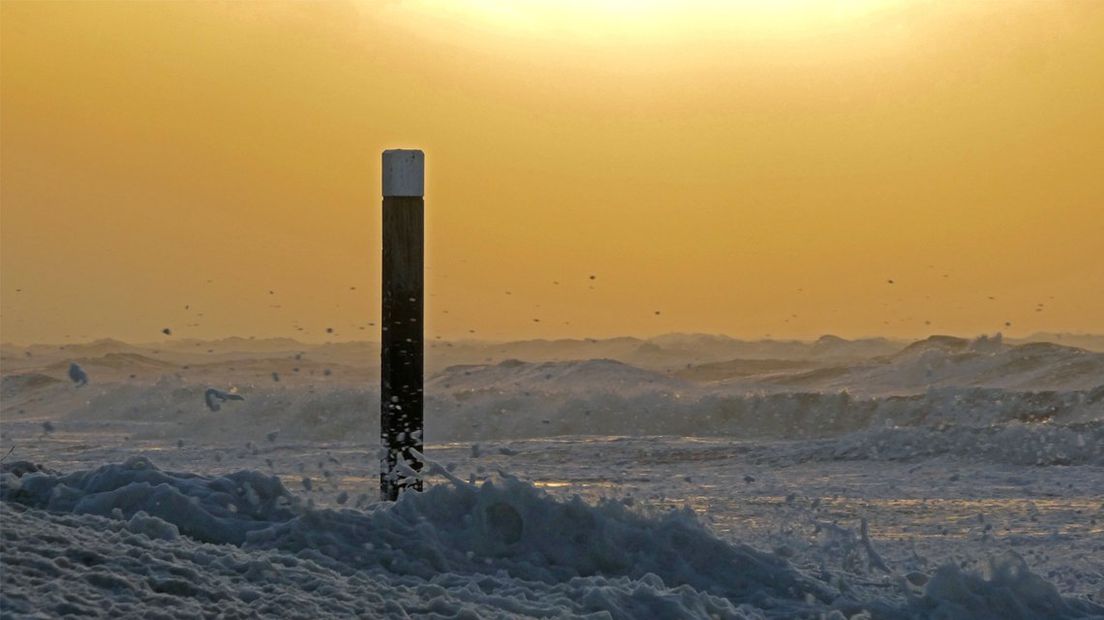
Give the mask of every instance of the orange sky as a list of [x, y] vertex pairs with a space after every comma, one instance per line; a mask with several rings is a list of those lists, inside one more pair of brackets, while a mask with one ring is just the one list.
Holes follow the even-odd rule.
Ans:
[[4, 2], [0, 56], [0, 306], [4, 341], [82, 340], [106, 336], [149, 342], [170, 326], [177, 336], [286, 335], [309, 340], [376, 338], [379, 298], [379, 152], [392, 147], [420, 147], [427, 153], [427, 325], [430, 336], [495, 338], [636, 335], [688, 330], [777, 337], [1007, 333], [1018, 336], [1041, 329], [1104, 332], [1104, 2], [719, 2], [498, 0], [328, 3]]

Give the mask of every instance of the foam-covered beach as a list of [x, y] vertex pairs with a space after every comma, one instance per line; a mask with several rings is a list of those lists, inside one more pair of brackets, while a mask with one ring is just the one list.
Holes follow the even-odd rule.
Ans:
[[[1101, 354], [1081, 348], [938, 339], [882, 350], [833, 355], [794, 345], [727, 343], [749, 357], [742, 362], [687, 359], [681, 352], [707, 349], [646, 343], [618, 354], [619, 342], [478, 345], [433, 369], [427, 387], [427, 491], [391, 504], [378, 502], [377, 394], [362, 377], [375, 369], [322, 346], [236, 342], [200, 346], [204, 353], [99, 342], [84, 350], [7, 347], [3, 417], [3, 599], [5, 614], [22, 617], [80, 614], [105, 617], [290, 616], [725, 618], [793, 617], [956, 618], [1087, 618], [1104, 616], [1104, 475], [1104, 393], [1090, 381]], [[212, 412], [203, 399], [211, 386], [243, 395]], [[1021, 369], [1044, 390], [1009, 384], [1008, 364]], [[63, 374], [71, 358], [87, 371], [88, 384], [79, 386]], [[571, 347], [604, 347], [605, 357], [571, 360]], [[810, 384], [809, 372], [830, 367], [831, 385]], [[532, 362], [515, 358], [522, 345]]]

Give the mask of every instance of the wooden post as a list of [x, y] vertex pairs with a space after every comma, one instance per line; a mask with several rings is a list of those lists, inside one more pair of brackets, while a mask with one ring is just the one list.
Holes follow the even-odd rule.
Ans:
[[382, 157], [383, 204], [382, 211], [383, 254], [382, 261], [382, 308], [381, 437], [385, 455], [381, 462], [380, 489], [382, 501], [395, 501], [403, 489], [422, 490], [422, 481], [409, 475], [409, 469], [420, 472], [423, 464], [409, 450], [423, 451], [423, 368], [424, 314], [423, 291], [424, 229], [424, 153], [419, 150], [385, 150]]

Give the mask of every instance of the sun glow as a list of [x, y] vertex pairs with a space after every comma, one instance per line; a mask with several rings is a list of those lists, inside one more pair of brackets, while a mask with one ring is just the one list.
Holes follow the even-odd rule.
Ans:
[[470, 0], [459, 2], [452, 0], [420, 0], [401, 5], [433, 20], [465, 23], [485, 31], [497, 31], [506, 35], [543, 38], [567, 37], [593, 41], [610, 40], [690, 39], [705, 37], [736, 35], [755, 38], [778, 38], [801, 37], [862, 25], [870, 20], [899, 13], [907, 6], [918, 7], [919, 3], [906, 0], [766, 0], [719, 1], [713, 0]]

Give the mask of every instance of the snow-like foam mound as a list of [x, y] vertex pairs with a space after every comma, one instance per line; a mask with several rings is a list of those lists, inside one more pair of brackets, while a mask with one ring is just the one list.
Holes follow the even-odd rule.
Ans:
[[250, 471], [242, 471], [215, 478], [163, 472], [144, 457], [132, 457], [122, 464], [109, 464], [96, 469], [60, 475], [28, 467], [20, 461], [4, 467], [23, 474], [17, 477], [5, 473], [0, 488], [0, 499], [57, 512], [110, 516], [118, 514], [129, 519], [139, 513], [159, 518], [174, 525], [181, 533], [205, 542], [243, 544], [248, 532], [292, 519], [295, 500], [276, 477]]
[[[477, 487], [455, 480], [420, 494], [407, 494], [395, 505], [379, 504], [364, 512], [357, 510], [312, 510], [301, 505], [275, 477], [245, 470], [214, 478], [161, 471], [144, 457], [133, 457], [125, 462], [66, 475], [24, 470], [22, 477], [4, 476], [1, 499], [51, 511], [117, 517], [138, 522], [161, 533], [171, 529], [201, 541], [305, 553], [356, 568], [378, 567], [427, 579], [439, 573], [509, 573], [513, 578], [551, 583], [592, 576], [642, 578], [650, 572], [671, 586], [686, 585], [742, 603], [768, 604], [771, 599], [829, 598], [827, 589], [796, 572], [780, 558], [722, 542], [707, 531], [688, 510], [649, 519], [614, 501], [591, 507], [578, 498], [565, 502], [555, 500], [531, 485], [507, 476]], [[148, 525], [159, 520], [172, 528]]]
[[[214, 609], [256, 612], [273, 601], [257, 590], [284, 592], [291, 567], [312, 573], [312, 596], [351, 590], [365, 595], [359, 601], [346, 595], [328, 603], [328, 613], [367, 613], [367, 607], [391, 601], [390, 613], [414, 611], [457, 617], [587, 615], [617, 618], [658, 618], [847, 617], [865, 611], [882, 618], [948, 617], [1081, 618], [1104, 613], [1104, 607], [1063, 596], [1016, 558], [997, 559], [988, 574], [977, 575], [946, 566], [928, 577], [901, 579], [900, 591], [864, 601], [834, 586], [832, 575], [807, 575], [777, 556], [716, 538], [689, 510], [647, 515], [611, 500], [592, 505], [579, 499], [559, 500], [509, 475], [477, 487], [454, 479], [391, 504], [377, 504], [366, 510], [316, 510], [302, 504], [273, 477], [248, 471], [213, 477], [161, 471], [145, 458], [134, 457], [122, 464], [62, 475], [23, 463], [6, 465], [0, 483], [6, 523], [4, 539], [5, 572], [4, 609], [28, 609], [32, 600], [54, 590], [26, 577], [29, 571], [59, 579], [81, 570], [73, 566], [75, 558], [95, 569], [94, 579], [84, 572], [78, 589], [107, 588], [137, 607], [173, 594], [195, 599], [201, 590]], [[178, 577], [149, 574], [164, 562], [133, 560], [167, 550], [176, 557]], [[217, 593], [219, 571], [228, 572], [232, 589]], [[70, 537], [44, 531], [53, 528], [76, 528]], [[290, 597], [288, 611], [307, 604]], [[50, 554], [71, 558], [63, 562], [40, 558]], [[198, 540], [233, 546], [199, 546]], [[191, 586], [179, 576], [197, 575]], [[63, 603], [83, 609], [84, 603], [67, 600]], [[42, 510], [71, 517], [49, 517]]]
[[926, 618], [967, 618], [979, 620], [1000, 620], [1016, 618], [1100, 618], [1104, 611], [1104, 607], [1075, 599], [1062, 598], [1055, 586], [1029, 570], [1024, 559], [1012, 551], [989, 559], [983, 574], [969, 573], [952, 564], [946, 565], [936, 570], [920, 594], [912, 596], [910, 602], [914, 611]]

